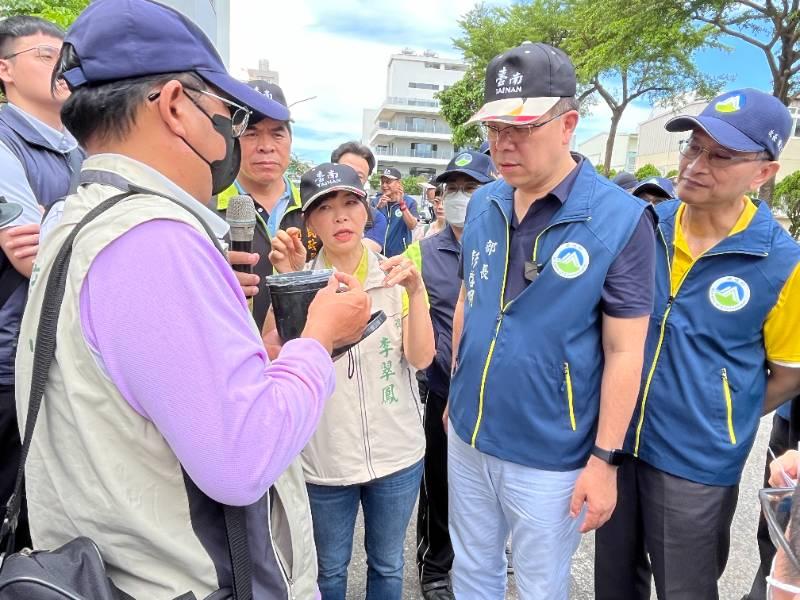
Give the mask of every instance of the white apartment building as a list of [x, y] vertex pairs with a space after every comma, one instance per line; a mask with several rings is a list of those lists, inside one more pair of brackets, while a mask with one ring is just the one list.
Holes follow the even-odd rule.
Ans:
[[215, 46], [227, 69], [229, 65], [230, 53], [230, 0], [159, 0], [160, 2], [181, 12], [194, 21], [210, 39]]
[[379, 169], [389, 167], [396, 167], [405, 175], [430, 175], [443, 170], [453, 155], [453, 148], [450, 129], [440, 112], [439, 102], [433, 97], [437, 92], [445, 89], [460, 80], [467, 66], [459, 60], [440, 57], [429, 51], [419, 54], [406, 49], [400, 54], [391, 55], [387, 70], [386, 98], [378, 109], [365, 109], [363, 115], [362, 142], [369, 146], [375, 154]]
[[[615, 137], [610, 168], [617, 172], [626, 171], [633, 173], [635, 171], [638, 137], [637, 133], [618, 133]], [[603, 165], [605, 161], [606, 146], [610, 132], [603, 132], [595, 135], [577, 145], [577, 152], [585, 156], [594, 166]]]
[[[698, 115], [708, 103], [706, 100], [694, 101], [679, 109], [655, 109], [650, 118], [639, 125], [638, 146], [636, 161], [637, 169], [648, 163], [653, 164], [665, 175], [671, 171], [677, 170], [680, 157], [678, 149], [679, 142], [689, 136], [687, 132], [670, 133], [663, 128], [668, 120], [680, 114]], [[794, 119], [792, 135], [782, 152], [780, 158], [781, 168], [777, 176], [778, 181], [800, 169], [800, 99], [795, 99], [790, 109]]]

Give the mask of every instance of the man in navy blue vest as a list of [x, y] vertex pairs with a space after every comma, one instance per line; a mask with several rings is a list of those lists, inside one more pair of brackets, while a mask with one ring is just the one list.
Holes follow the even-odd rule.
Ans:
[[453, 551], [448, 528], [447, 460], [447, 439], [442, 420], [449, 392], [452, 360], [452, 339], [453, 317], [462, 282], [455, 275], [458, 270], [461, 247], [460, 243], [469, 200], [479, 187], [495, 180], [493, 163], [487, 155], [471, 149], [455, 155], [446, 169], [434, 182], [444, 186], [443, 201], [447, 224], [443, 231], [414, 243], [405, 252], [422, 275], [429, 298], [430, 312], [436, 339], [436, 357], [420, 381], [420, 396], [425, 403], [424, 425], [426, 441], [424, 471], [420, 494], [417, 527], [417, 563], [420, 583], [424, 600], [450, 600], [454, 598], [449, 575], [453, 561]]
[[[0, 507], [4, 505], [13, 488], [20, 446], [14, 401], [14, 363], [18, 333], [37, 245], [42, 210], [67, 194], [73, 172], [78, 170], [83, 157], [74, 138], [64, 129], [60, 119], [60, 108], [68, 93], [61, 83], [54, 90], [51, 86], [51, 75], [62, 44], [64, 32], [52, 23], [35, 17], [17, 16], [0, 21], [0, 87], [9, 102], [0, 111], [0, 196], [23, 207], [22, 214], [0, 230], [0, 321], [0, 457]], [[27, 520], [17, 532], [17, 545], [28, 545]]]
[[505, 540], [513, 534], [515, 576], [522, 598], [557, 600], [567, 599], [571, 558], [583, 534], [600, 526], [612, 515], [616, 499], [616, 472], [626, 428], [637, 398], [648, 318], [652, 310], [655, 243], [651, 208], [599, 175], [586, 159], [569, 151], [578, 119], [575, 69], [564, 52], [544, 44], [527, 42], [492, 59], [486, 72], [485, 105], [471, 120], [484, 123], [492, 158], [503, 180], [483, 186], [471, 197], [462, 240], [462, 289], [454, 320], [454, 342], [461, 337], [449, 398], [448, 466], [451, 534], [455, 556], [452, 575], [455, 595], [460, 599], [504, 599], [506, 582]]
[[655, 306], [648, 333], [641, 395], [624, 446], [636, 456], [619, 470], [619, 508], [596, 536], [595, 592], [598, 600], [618, 599], [649, 600], [651, 572], [661, 600], [715, 600], [718, 596], [717, 581], [725, 569], [740, 477], [762, 417], [800, 391], [800, 247], [773, 217], [767, 204], [746, 196], [770, 180], [779, 170], [778, 158], [793, 129], [790, 113], [778, 99], [755, 89], [729, 91], [713, 100], [698, 116], [678, 116], [665, 123], [668, 132], [687, 132], [680, 151], [677, 199], [657, 205], [658, 229]]

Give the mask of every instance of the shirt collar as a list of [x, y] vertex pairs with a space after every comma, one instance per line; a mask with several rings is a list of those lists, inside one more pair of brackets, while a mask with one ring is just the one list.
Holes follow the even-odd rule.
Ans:
[[12, 103], [8, 103], [4, 110], [11, 110], [30, 124], [55, 151], [62, 153], [67, 153], [75, 150], [78, 146], [77, 140], [72, 136], [66, 128], [60, 131], [55, 129]]
[[[168, 196], [194, 212], [203, 219], [217, 238], [221, 239], [228, 233], [229, 227], [226, 221], [213, 211], [158, 171], [147, 165], [129, 157], [118, 154], [99, 154], [88, 157], [83, 163], [82, 171], [99, 171], [120, 177], [126, 182], [137, 187], [148, 189], [154, 192]], [[116, 185], [110, 180], [108, 185]]]
[[564, 204], [573, 188], [581, 167], [585, 157], [574, 153], [571, 155], [576, 164], [566, 177], [557, 185], [551, 190], [550, 195], [554, 196], [562, 204]]

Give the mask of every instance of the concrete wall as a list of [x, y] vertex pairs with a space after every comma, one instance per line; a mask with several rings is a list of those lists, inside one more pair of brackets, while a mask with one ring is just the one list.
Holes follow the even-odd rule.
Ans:
[[[399, 55], [393, 55], [389, 62], [387, 78], [387, 97], [417, 98], [433, 100], [436, 93], [460, 80], [464, 76], [464, 71], [444, 69], [444, 66], [459, 65], [456, 61], [430, 57], [423, 57]], [[438, 89], [425, 89], [408, 86], [411, 82], [436, 85]], [[435, 64], [440, 68], [430, 68]]]
[[[616, 137], [612, 154], [611, 168], [617, 171], [628, 170], [632, 167], [632, 156], [636, 153], [637, 139], [637, 134], [618, 134]], [[587, 157], [590, 161], [595, 166], [604, 164], [606, 145], [608, 138], [608, 133], [600, 133], [588, 139], [577, 146], [577, 152]]]

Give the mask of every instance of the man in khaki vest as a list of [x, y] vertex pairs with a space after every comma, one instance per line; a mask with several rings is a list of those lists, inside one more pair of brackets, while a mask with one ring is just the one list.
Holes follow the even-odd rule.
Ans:
[[[305, 484], [295, 459], [312, 434], [335, 383], [330, 349], [359, 339], [369, 315], [369, 300], [353, 277], [337, 275], [312, 303], [302, 338], [287, 342], [271, 363], [235, 275], [217, 246], [228, 225], [203, 203], [231, 184], [238, 170], [238, 137], [246, 128], [251, 110], [285, 120], [285, 108], [230, 77], [210, 42], [194, 24], [177, 12], [146, 0], [96, 0], [68, 31], [56, 72], [73, 91], [63, 110], [64, 123], [88, 152], [77, 193], [67, 198], [62, 219], [43, 240], [34, 271], [17, 354], [17, 410], [24, 431], [36, 335], [47, 280], [58, 250], [79, 221], [104, 200], [127, 192], [131, 195], [90, 222], [75, 239], [57, 333], [55, 362], [51, 368], [26, 470], [33, 547], [50, 549], [82, 534], [97, 542], [115, 585], [139, 600], [171, 598], [191, 591], [198, 599], [231, 585], [231, 561], [227, 550], [221, 504], [246, 507], [254, 598], [313, 598], [316, 594], [316, 563]], [[340, 282], [351, 290], [336, 294]]]

